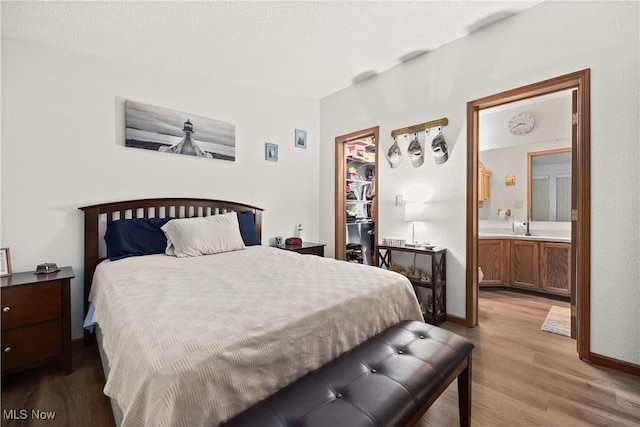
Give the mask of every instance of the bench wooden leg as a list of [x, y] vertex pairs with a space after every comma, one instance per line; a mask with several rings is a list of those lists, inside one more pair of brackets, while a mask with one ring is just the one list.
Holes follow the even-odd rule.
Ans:
[[471, 407], [471, 375], [472, 367], [471, 354], [469, 354], [467, 358], [467, 367], [462, 371], [458, 377], [458, 397], [459, 407], [460, 427], [470, 427]]

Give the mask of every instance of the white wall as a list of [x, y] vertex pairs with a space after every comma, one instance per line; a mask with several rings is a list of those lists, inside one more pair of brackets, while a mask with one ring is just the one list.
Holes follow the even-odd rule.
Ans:
[[[478, 141], [480, 151], [528, 144], [567, 140], [571, 140], [572, 120], [572, 112], [571, 89], [561, 92], [540, 96], [495, 107], [481, 110], [479, 114], [479, 132]], [[522, 135], [515, 135], [510, 132], [507, 125], [510, 119], [516, 114], [526, 111], [534, 117], [535, 124], [531, 131]]]
[[[640, 363], [639, 309], [640, 301], [640, 272], [637, 266], [640, 258], [640, 179], [638, 171], [639, 149], [639, 4], [635, 2], [545, 2], [503, 21], [321, 100], [321, 151], [320, 232], [333, 251], [334, 168], [333, 149], [335, 136], [376, 125], [380, 125], [381, 153], [391, 145], [390, 130], [448, 116], [449, 124], [443, 131], [452, 151], [448, 163], [436, 166], [430, 157], [421, 168], [414, 169], [405, 158], [400, 168], [392, 170], [382, 157], [379, 169], [379, 217], [378, 238], [390, 235], [410, 235], [409, 225], [401, 221], [402, 213], [393, 204], [395, 194], [403, 194], [409, 199], [422, 199], [437, 202], [438, 220], [424, 224], [418, 237], [447, 247], [447, 300], [449, 313], [460, 317], [465, 314], [466, 120], [466, 103], [475, 99], [586, 68], [591, 70], [591, 352], [634, 363]], [[400, 144], [404, 154], [408, 145]]]
[[[2, 38], [2, 234], [1, 247], [11, 247], [13, 271], [33, 270], [38, 263], [52, 262], [73, 267], [77, 277], [72, 282], [72, 337], [82, 336], [83, 242], [83, 221], [78, 207], [110, 201], [155, 197], [199, 197], [237, 201], [264, 208], [263, 239], [277, 235], [292, 236], [295, 223], [303, 223], [306, 241], [318, 241], [318, 156], [319, 104], [317, 100], [278, 94], [126, 63], [107, 60]], [[125, 98], [236, 124], [236, 162], [182, 156], [124, 147], [124, 102]], [[278, 163], [264, 160], [264, 142], [279, 144]], [[294, 148], [294, 128], [305, 129], [308, 133], [307, 149]]]

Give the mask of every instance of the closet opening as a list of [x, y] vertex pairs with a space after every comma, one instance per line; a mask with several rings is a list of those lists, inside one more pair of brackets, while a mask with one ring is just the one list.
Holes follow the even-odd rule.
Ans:
[[367, 265], [375, 265], [374, 257], [376, 241], [377, 201], [376, 193], [378, 188], [377, 171], [378, 154], [377, 145], [379, 138], [379, 127], [372, 127], [340, 136], [335, 138], [336, 177], [335, 182], [335, 258], [341, 260], [360, 263]]

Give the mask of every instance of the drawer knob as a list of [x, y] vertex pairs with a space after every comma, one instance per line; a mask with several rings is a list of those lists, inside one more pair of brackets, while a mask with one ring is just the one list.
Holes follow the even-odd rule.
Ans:
[[7, 347], [3, 350], [4, 352], [5, 353], [9, 353], [11, 351], [11, 347]]
[[4, 307], [2, 311], [5, 313], [7, 313], [11, 311], [11, 308], [9, 306], [5, 306], [7, 307]]

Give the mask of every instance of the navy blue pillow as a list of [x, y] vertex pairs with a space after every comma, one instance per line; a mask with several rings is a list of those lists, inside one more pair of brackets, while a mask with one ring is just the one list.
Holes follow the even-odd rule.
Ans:
[[173, 218], [138, 218], [134, 219], [125, 219], [114, 221], [108, 228], [104, 236], [107, 248], [107, 257], [113, 261], [133, 256], [147, 255], [152, 254], [164, 253], [167, 245], [167, 239], [161, 227]]
[[261, 245], [261, 241], [257, 233], [255, 225], [255, 216], [253, 212], [248, 211], [246, 212], [237, 212], [238, 219], [240, 232], [245, 246]]

